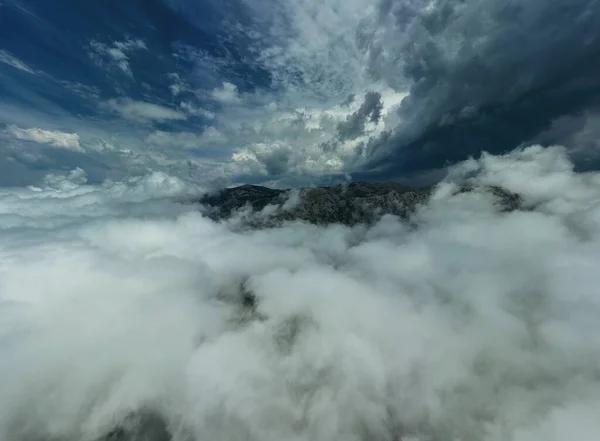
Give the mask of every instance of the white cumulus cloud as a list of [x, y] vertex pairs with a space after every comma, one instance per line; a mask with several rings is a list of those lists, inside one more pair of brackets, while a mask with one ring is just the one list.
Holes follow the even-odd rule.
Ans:
[[76, 133], [70, 133], [59, 131], [46, 130], [38, 128], [29, 128], [25, 129], [12, 125], [7, 128], [8, 133], [20, 140], [29, 141], [44, 144], [48, 144], [54, 147], [68, 149], [78, 151], [84, 151], [80, 144], [80, 136]]
[[238, 92], [237, 86], [233, 84], [228, 82], [224, 82], [221, 88], [215, 88], [212, 92], [212, 97], [216, 100], [223, 103], [228, 104], [236, 104], [241, 102], [241, 98]]

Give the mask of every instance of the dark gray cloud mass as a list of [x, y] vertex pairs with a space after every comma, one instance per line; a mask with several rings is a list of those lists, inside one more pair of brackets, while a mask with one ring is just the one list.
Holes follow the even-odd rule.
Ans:
[[354, 139], [363, 134], [364, 132], [366, 122], [369, 121], [377, 123], [380, 119], [383, 106], [380, 93], [371, 91], [367, 93], [361, 106], [358, 110], [347, 117], [345, 121], [339, 123], [337, 126], [338, 133], [341, 140]]
[[[419, 9], [422, 2], [385, 2], [380, 3], [379, 28], [389, 26], [388, 30], [369, 40], [371, 54], [369, 70], [398, 89], [410, 82], [410, 96], [400, 105], [399, 114], [403, 121], [390, 138], [379, 142], [366, 169], [374, 176], [393, 175], [439, 167], [483, 151], [501, 152], [537, 138], [547, 143], [558, 143], [578, 138], [572, 131], [550, 130], [553, 121], [566, 116], [577, 119], [582, 112], [598, 103], [600, 96], [600, 2], [595, 0], [561, 0], [550, 2], [534, 0], [514, 0], [509, 2], [447, 0], [439, 2], [434, 8]], [[570, 124], [574, 131], [585, 123]], [[394, 36], [401, 43], [394, 43]], [[588, 122], [587, 133], [591, 130]]]

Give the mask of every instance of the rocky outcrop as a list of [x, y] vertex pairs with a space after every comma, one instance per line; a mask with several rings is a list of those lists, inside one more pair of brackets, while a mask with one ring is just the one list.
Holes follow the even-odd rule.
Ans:
[[168, 430], [166, 421], [158, 414], [153, 412], [142, 412], [140, 411], [127, 416], [123, 422], [97, 441], [170, 441], [172, 437]]

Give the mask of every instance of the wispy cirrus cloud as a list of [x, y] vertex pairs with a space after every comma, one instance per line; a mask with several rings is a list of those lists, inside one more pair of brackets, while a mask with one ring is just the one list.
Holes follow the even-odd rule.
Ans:
[[161, 105], [144, 101], [139, 101], [128, 98], [117, 98], [108, 100], [100, 106], [128, 120], [145, 123], [156, 122], [161, 122], [177, 120], [187, 120], [187, 115], [179, 110]]
[[12, 67], [28, 73], [33, 75], [37, 75], [36, 71], [18, 58], [7, 51], [3, 50], [0, 50], [0, 63], [3, 63]]
[[176, 73], [168, 73], [167, 77], [170, 81], [169, 88], [173, 96], [177, 96], [184, 92], [190, 91], [190, 85], [182, 78], [180, 74]]
[[127, 39], [123, 41], [115, 41], [108, 44], [93, 40], [89, 44], [90, 51], [89, 56], [99, 66], [111, 69], [116, 68], [132, 79], [133, 73], [129, 61], [130, 54], [134, 52], [148, 49], [143, 40], [139, 39]]
[[157, 131], [153, 132], [146, 138], [146, 142], [152, 145], [169, 148], [170, 147], [189, 149], [200, 148], [209, 145], [220, 144], [226, 141], [227, 139], [223, 133], [213, 127], [208, 127], [201, 134], [190, 132], [177, 132]]
[[190, 102], [186, 101], [182, 101], [179, 106], [181, 110], [190, 115], [195, 116], [199, 116], [208, 119], [215, 119], [215, 113], [200, 107]]

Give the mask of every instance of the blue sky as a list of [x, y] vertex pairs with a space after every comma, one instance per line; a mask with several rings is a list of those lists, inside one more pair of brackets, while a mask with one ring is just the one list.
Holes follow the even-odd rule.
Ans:
[[193, 1], [187, 0], [82, 1], [78, 0], [3, 0], [0, 7], [0, 185], [31, 185], [47, 174], [82, 168], [92, 183], [160, 170], [213, 187], [248, 182], [282, 186], [319, 184], [348, 179], [403, 179], [418, 183], [438, 179], [449, 164], [484, 151], [505, 152], [525, 143], [565, 143], [579, 166], [596, 168], [597, 103], [600, 92], [600, 43], [596, 21], [600, 8], [598, 1], [560, 0], [549, 6], [541, 0], [509, 2], [500, 6], [493, 2], [331, 0], [292, 2], [280, 0]]

